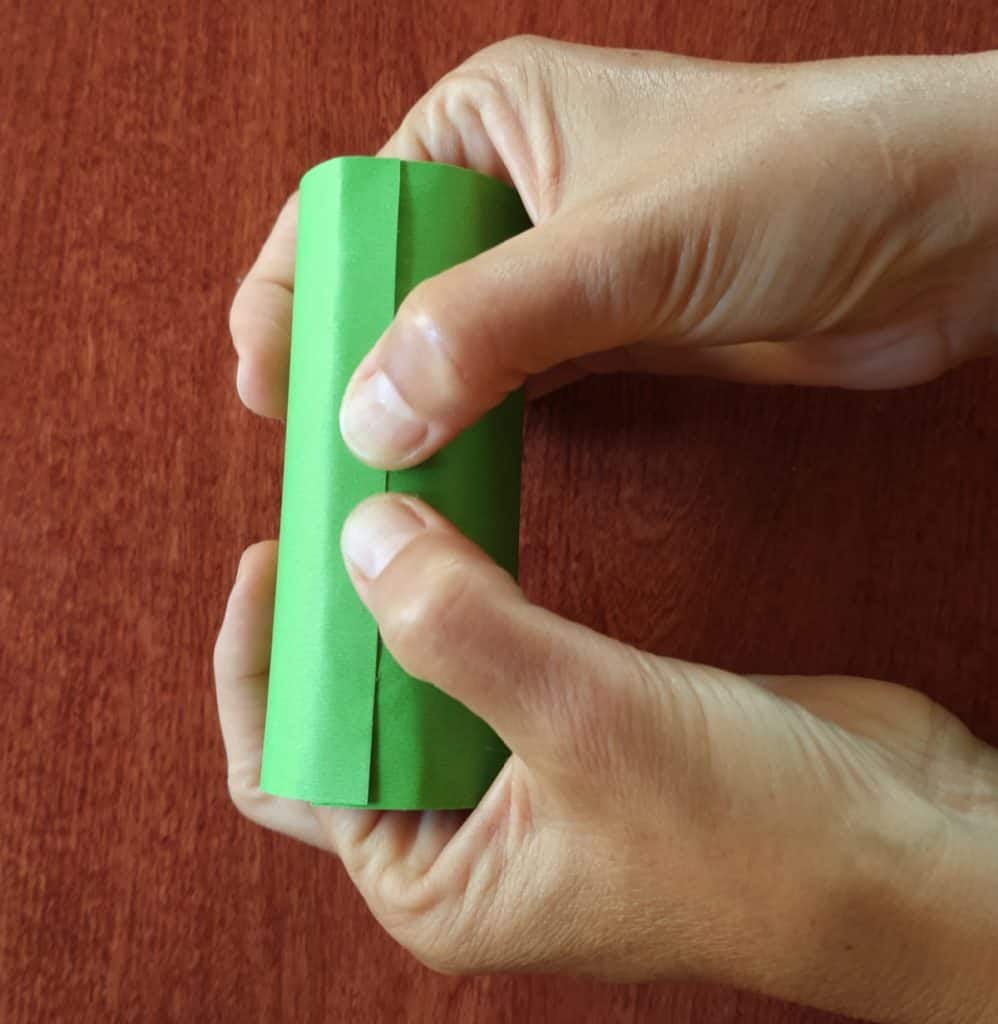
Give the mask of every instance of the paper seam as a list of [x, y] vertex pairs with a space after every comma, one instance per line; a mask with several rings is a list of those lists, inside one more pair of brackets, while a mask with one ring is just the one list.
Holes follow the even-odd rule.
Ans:
[[[371, 792], [377, 741], [375, 730], [383, 646], [382, 636], [379, 628], [376, 633], [376, 642], [372, 700], [371, 705], [371, 736], [367, 791], [367, 803], [372, 802]], [[395, 194], [394, 241], [393, 251], [394, 255], [391, 278], [393, 283], [392, 319], [397, 309], [399, 300], [398, 291], [398, 263], [402, 166], [401, 161], [396, 161], [397, 172]], [[382, 493], [390, 493], [390, 470], [385, 470]]]

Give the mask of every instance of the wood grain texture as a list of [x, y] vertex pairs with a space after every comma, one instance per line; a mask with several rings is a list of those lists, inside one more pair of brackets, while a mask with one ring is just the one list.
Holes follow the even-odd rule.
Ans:
[[[443, 979], [420, 967], [380, 932], [334, 860], [245, 824], [229, 806], [210, 678], [210, 650], [239, 552], [250, 541], [277, 533], [282, 431], [238, 406], [225, 315], [236, 284], [301, 170], [336, 152], [373, 150], [438, 75], [480, 46], [516, 31], [757, 61], [892, 51], [947, 51], [998, 46], [992, 0], [614, 0], [566, 0], [556, 5], [377, 0], [313, 4], [183, 0], [7, 2], [0, 40], [0, 233], [0, 684], [0, 1020], [16, 1024], [39, 1021], [500, 1021], [818, 1024], [833, 1017], [727, 991], [680, 985], [613, 986], [547, 978]], [[589, 382], [534, 405], [527, 419], [522, 579], [534, 599], [644, 647], [740, 669], [853, 672], [903, 681], [932, 693], [990, 741], [998, 742], [996, 551], [998, 547], [998, 373], [978, 364], [935, 384], [900, 394], [849, 395], [626, 379]]]

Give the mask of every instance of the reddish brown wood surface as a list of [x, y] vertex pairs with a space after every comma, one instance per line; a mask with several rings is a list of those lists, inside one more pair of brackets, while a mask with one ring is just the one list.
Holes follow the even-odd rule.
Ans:
[[[378, 930], [334, 860], [245, 824], [229, 806], [210, 678], [210, 648], [240, 549], [276, 532], [282, 428], [256, 420], [238, 406], [225, 316], [233, 289], [301, 170], [336, 152], [373, 150], [436, 76], [481, 45], [517, 31], [742, 59], [791, 59], [865, 52], [975, 49], [998, 45], [992, 0], [563, 0], [558, 4], [372, 0], [313, 4], [178, 0], [130, 2], [5, 3], [0, 38], [0, 354], [0, 686], [0, 1021], [44, 1021], [504, 1021], [816, 1024], [833, 1018], [740, 994], [678, 985], [616, 987], [548, 978], [447, 979], [422, 969]], [[605, 379], [542, 401], [529, 411], [525, 460], [523, 581], [535, 599], [637, 644], [738, 669], [854, 672], [897, 680], [926, 689], [994, 743], [998, 738], [995, 553], [998, 547], [998, 373], [979, 365], [905, 394], [861, 395], [760, 390], [695, 383]]]

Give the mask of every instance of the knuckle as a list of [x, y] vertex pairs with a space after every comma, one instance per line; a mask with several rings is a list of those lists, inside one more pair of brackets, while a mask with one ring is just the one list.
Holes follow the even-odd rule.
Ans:
[[469, 61], [475, 63], [484, 62], [495, 65], [517, 66], [545, 55], [557, 45], [554, 41], [542, 36], [528, 33], [520, 33], [495, 42], [478, 51]]
[[213, 673], [217, 688], [219, 684], [219, 680], [223, 677], [227, 655], [228, 640], [227, 635], [227, 631], [223, 619], [223, 624], [220, 628], [215, 640], [212, 653], [212, 663]]
[[512, 98], [506, 87], [511, 72], [500, 66], [481, 59], [476, 55], [443, 76], [407, 114], [400, 129], [402, 135], [420, 140], [425, 148], [428, 140], [432, 140], [432, 149], [438, 159], [442, 153], [453, 163], [463, 163], [465, 158], [463, 131], [509, 107]]
[[480, 50], [443, 76], [411, 111], [409, 116], [425, 121], [434, 136], [439, 138], [445, 125], [464, 124], [474, 120], [489, 122], [494, 116], [515, 111], [529, 98], [532, 86], [544, 79], [546, 70], [552, 64], [557, 43], [537, 36], [521, 35], [501, 40]]
[[228, 328], [236, 352], [242, 354], [242, 341], [243, 329], [246, 319], [245, 279], [240, 285], [233, 298], [229, 309], [228, 320]]
[[421, 282], [403, 301], [396, 316], [402, 338], [420, 340], [425, 348], [425, 356], [438, 383], [457, 391], [472, 384], [481, 373], [480, 358], [474, 358], [463, 340], [472, 334], [478, 337], [478, 329], [469, 330], [465, 321], [468, 310], [453, 300], [455, 296], [470, 294], [475, 290], [469, 286], [467, 268], [458, 267], [444, 275]]
[[485, 124], [498, 124], [510, 117], [522, 120], [526, 108], [534, 105], [539, 94], [545, 93], [553, 67], [557, 66], [556, 43], [541, 37], [522, 35], [499, 41], [479, 51], [441, 79], [428, 96], [430, 107], [440, 123], [445, 119], [452, 123], [467, 123], [472, 118]]
[[[454, 268], [417, 286], [402, 303], [397, 314], [397, 322], [407, 350], [396, 355], [401, 365], [419, 368], [420, 380], [433, 380], [433, 387], [419, 390], [424, 400], [433, 402], [436, 407], [426, 411], [441, 417], [460, 416], [469, 400], [495, 402], [522, 382], [522, 375], [510, 350], [508, 337], [501, 333], [490, 311], [506, 290], [492, 280], [490, 272], [473, 261]], [[478, 296], [478, 302], [468, 302], [467, 296]], [[414, 355], [419, 352], [418, 365]]]
[[405, 297], [399, 306], [395, 316], [396, 325], [404, 332], [403, 336], [423, 335], [434, 338], [445, 330], [447, 319], [447, 289], [441, 286], [441, 278], [429, 278], [416, 285]]
[[419, 574], [421, 585], [410, 592], [382, 625], [382, 636], [404, 669], [419, 678], [431, 677], [449, 654], [457, 648], [467, 620], [474, 615], [473, 607], [479, 603], [476, 596], [475, 574], [465, 562], [455, 556], [435, 561]]
[[504, 97], [504, 92], [498, 66], [481, 60], [476, 56], [448, 72], [431, 90], [426, 99], [428, 113], [438, 118], [450, 117], [464, 107], [473, 106], [480, 109], [491, 102]]
[[236, 349], [241, 352], [243, 332], [247, 326], [251, 325], [259, 313], [259, 293], [261, 285], [273, 290], [289, 291], [289, 284], [270, 275], [266, 269], [274, 260], [266, 258], [266, 253], [272, 248], [275, 238], [296, 230], [299, 205], [299, 194], [297, 189], [286, 198], [273, 225], [269, 236], [251, 268], [238, 280], [239, 284], [229, 309], [228, 326]]
[[242, 816], [255, 823], [259, 823], [259, 811], [262, 795], [257, 787], [248, 783], [242, 772], [230, 772], [227, 781], [229, 798], [234, 807]]

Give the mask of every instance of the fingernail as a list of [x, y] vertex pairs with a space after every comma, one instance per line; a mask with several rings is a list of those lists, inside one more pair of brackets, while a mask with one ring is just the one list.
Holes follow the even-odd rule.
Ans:
[[389, 377], [380, 369], [346, 393], [340, 412], [340, 427], [344, 442], [364, 461], [379, 464], [400, 462], [422, 443], [428, 432], [428, 425], [405, 401]]
[[341, 541], [344, 556], [362, 576], [370, 580], [376, 579], [408, 543], [426, 528], [424, 523], [409, 506], [396, 498], [386, 497], [366, 502], [351, 514], [344, 525]]

